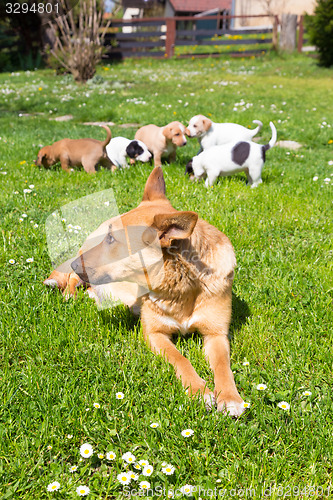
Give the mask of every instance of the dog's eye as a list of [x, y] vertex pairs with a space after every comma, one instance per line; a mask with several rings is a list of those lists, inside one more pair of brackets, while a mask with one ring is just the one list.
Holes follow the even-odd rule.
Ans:
[[179, 133], [174, 134], [177, 136], [178, 136], [181, 134]]
[[196, 128], [197, 128], [197, 125], [194, 124], [193, 127]]

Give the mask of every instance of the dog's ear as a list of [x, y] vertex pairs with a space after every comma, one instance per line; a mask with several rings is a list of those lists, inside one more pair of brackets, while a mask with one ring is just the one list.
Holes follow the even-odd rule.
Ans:
[[172, 133], [172, 126], [169, 124], [170, 125], [166, 125], [163, 129], [163, 134], [166, 138], [167, 139], [171, 140], [173, 136]]
[[209, 118], [205, 117], [203, 119], [203, 126], [205, 131], [207, 131], [211, 128], [212, 124], [212, 122]]
[[142, 201], [152, 201], [158, 199], [165, 199], [166, 197], [165, 195], [166, 191], [164, 178], [163, 173], [161, 167], [155, 167], [152, 171], [150, 175], [147, 180]]
[[171, 214], [157, 214], [154, 218], [154, 225], [158, 230], [160, 243], [162, 248], [169, 247], [173, 240], [185, 239], [190, 237], [198, 220], [198, 214], [191, 211], [184, 211]]
[[189, 129], [187, 128], [185, 128], [185, 135], [188, 135], [186, 136], [191, 137], [191, 133]]

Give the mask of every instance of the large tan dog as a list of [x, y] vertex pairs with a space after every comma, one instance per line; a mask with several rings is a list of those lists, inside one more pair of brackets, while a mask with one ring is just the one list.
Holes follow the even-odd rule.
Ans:
[[178, 121], [174, 121], [163, 127], [159, 127], [152, 124], [141, 127], [135, 134], [135, 140], [141, 140], [148, 148], [153, 155], [155, 168], [161, 166], [162, 157], [168, 158], [170, 162], [174, 162], [176, 159], [176, 151], [177, 147], [185, 146], [187, 142], [185, 135], [185, 127]]
[[101, 125], [107, 132], [107, 137], [105, 141], [101, 141], [89, 138], [81, 139], [63, 139], [58, 141], [51, 145], [45, 146], [39, 151], [36, 163], [36, 165], [47, 168], [60, 161], [62, 169], [69, 172], [69, 167], [74, 166], [82, 165], [85, 171], [89, 173], [96, 173], [96, 166], [100, 163], [106, 167], [111, 168], [112, 165], [106, 153], [106, 147], [111, 139], [111, 132], [108, 126]]
[[[153, 351], [163, 356], [174, 366], [177, 376], [192, 395], [202, 395], [207, 406], [212, 406], [216, 400], [218, 410], [238, 417], [244, 410], [243, 401], [237, 391], [230, 365], [228, 331], [231, 314], [231, 293], [235, 262], [233, 247], [227, 237], [214, 227], [199, 218], [195, 212], [175, 210], [165, 195], [165, 186], [162, 169], [158, 167], [153, 169], [147, 181], [142, 201], [138, 207], [118, 217], [105, 222], [93, 235], [97, 238], [95, 246], [92, 238], [76, 259], [70, 261], [73, 272], [61, 265], [44, 283], [64, 289], [67, 285], [73, 291], [80, 281], [89, 282], [91, 293], [101, 297], [103, 287], [123, 285], [118, 296], [129, 305], [141, 309], [141, 318], [144, 336]], [[172, 341], [172, 334], [179, 331], [184, 334], [197, 330], [202, 334], [204, 341], [204, 352], [214, 373], [214, 393], [207, 387], [206, 383], [195, 371], [191, 364], [176, 348]], [[110, 291], [117, 296], [117, 288]], [[145, 291], [137, 294], [138, 288]]]

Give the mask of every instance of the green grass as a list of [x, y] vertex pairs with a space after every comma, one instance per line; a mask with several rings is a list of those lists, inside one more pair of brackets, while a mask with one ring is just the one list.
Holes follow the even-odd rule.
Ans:
[[[77, 498], [76, 489], [80, 484], [90, 486], [89, 498], [120, 499], [126, 493], [115, 477], [124, 469], [120, 455], [130, 450], [138, 459], [147, 459], [156, 468], [148, 480], [153, 488], [179, 488], [188, 483], [214, 492], [194, 493], [194, 497], [211, 498], [244, 498], [265, 498], [261, 488], [271, 488], [270, 498], [327, 498], [332, 472], [332, 344], [330, 299], [332, 270], [331, 238], [333, 165], [332, 70], [319, 69], [311, 58], [268, 56], [261, 59], [237, 60], [213, 59], [197, 60], [131, 61], [99, 68], [100, 84], [75, 85], [67, 76], [57, 76], [50, 70], [0, 75], [1, 289], [1, 339], [0, 494], [3, 499]], [[79, 170], [67, 175], [59, 166], [47, 171], [32, 165], [39, 147], [64, 137], [105, 137], [105, 131], [81, 124], [85, 121], [113, 120], [112, 134], [133, 137], [137, 127], [121, 128], [122, 123], [163, 125], [177, 118], [185, 123], [196, 113], [208, 114], [215, 121], [231, 121], [251, 127], [253, 118], [263, 121], [262, 144], [270, 139], [269, 120], [275, 122], [280, 140], [296, 140], [304, 146], [297, 153], [277, 147], [268, 152], [261, 185], [256, 189], [247, 188], [243, 174], [223, 179], [207, 191], [202, 183], [194, 184], [184, 177], [185, 165], [199, 148], [193, 139], [177, 153], [177, 163], [163, 166], [168, 196], [176, 209], [197, 211], [200, 216], [227, 234], [235, 248], [238, 264], [234, 285], [231, 358], [237, 386], [244, 400], [252, 403], [248, 412], [236, 421], [214, 411], [208, 414], [200, 402], [188, 399], [167, 362], [151, 353], [142, 340], [140, 323], [123, 307], [100, 312], [82, 292], [76, 301], [65, 301], [59, 292], [46, 289], [41, 283], [51, 271], [44, 228], [45, 221], [53, 211], [76, 199], [112, 187], [121, 213], [138, 205], [152, 165], [146, 164], [113, 174], [102, 169], [93, 177]], [[212, 385], [212, 376], [202, 354], [200, 336], [177, 340], [177, 347], [190, 358], [199, 374]], [[87, 441], [94, 447], [93, 457], [80, 462], [79, 447]], [[113, 462], [97, 458], [97, 452], [116, 451], [117, 459]], [[160, 471], [163, 460], [175, 466], [175, 475], [167, 476]], [[60, 123], [49, 118], [71, 113], [74, 120]], [[60, 491], [47, 493], [47, 485], [55, 480], [60, 482]], [[188, 428], [194, 429], [194, 436], [183, 439], [181, 431]], [[291, 404], [288, 412], [277, 407], [280, 400]], [[255, 389], [260, 382], [267, 385], [265, 392]], [[125, 398], [117, 401], [115, 393], [124, 392]], [[78, 465], [77, 473], [68, 472], [71, 465]], [[306, 390], [312, 391], [311, 397], [301, 395]], [[150, 428], [152, 422], [160, 423], [157, 429]], [[33, 184], [32, 193], [22, 192]]]

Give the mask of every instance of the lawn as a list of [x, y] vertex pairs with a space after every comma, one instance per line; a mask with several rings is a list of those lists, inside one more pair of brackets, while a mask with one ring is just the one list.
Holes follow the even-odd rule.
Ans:
[[[50, 70], [0, 74], [0, 199], [2, 243], [0, 249], [1, 285], [1, 336], [0, 499], [78, 498], [77, 488], [82, 485], [91, 489], [88, 498], [114, 499], [142, 497], [138, 484], [147, 480], [154, 498], [166, 498], [170, 489], [182, 499], [182, 486], [193, 485], [193, 498], [329, 498], [332, 473], [332, 323], [330, 295], [332, 288], [332, 213], [333, 153], [333, 70], [319, 69], [313, 59], [302, 56], [266, 56], [259, 59], [142, 60], [99, 67], [97, 76], [85, 86], [77, 86], [68, 75], [56, 75]], [[168, 196], [177, 210], [193, 210], [228, 236], [234, 245], [238, 263], [234, 284], [232, 324], [230, 330], [232, 368], [240, 395], [251, 407], [238, 420], [214, 411], [207, 413], [202, 403], [188, 398], [169, 364], [149, 351], [142, 338], [140, 322], [124, 306], [100, 311], [83, 292], [74, 300], [65, 301], [59, 292], [46, 289], [42, 283], [52, 270], [45, 232], [46, 219], [55, 211], [75, 200], [103, 190], [112, 190], [121, 214], [139, 204], [152, 164], [142, 164], [114, 173], [102, 169], [91, 177], [79, 168], [68, 175], [58, 166], [46, 171], [32, 164], [40, 147], [65, 137], [105, 137], [104, 129], [83, 125], [84, 121], [113, 121], [112, 134], [133, 137], [138, 126], [152, 122], [161, 126], [175, 119], [187, 124], [190, 117], [201, 112], [215, 121], [235, 122], [253, 128], [252, 119], [263, 121], [260, 142], [267, 143], [270, 138], [269, 120], [276, 124], [279, 140], [296, 140], [304, 146], [296, 152], [276, 146], [268, 152], [261, 185], [254, 190], [246, 186], [244, 174], [222, 179], [207, 191], [203, 183], [192, 183], [183, 175], [187, 161], [198, 151], [196, 140], [189, 140], [187, 146], [178, 150], [176, 163], [163, 166]], [[200, 335], [176, 340], [178, 349], [189, 357], [199, 374], [212, 386], [212, 375], [202, 353]], [[145, 475], [121, 458], [128, 452], [154, 466], [151, 476]], [[129, 469], [142, 474], [125, 486], [116, 477]], [[79, 449], [87, 442], [94, 452], [89, 458], [82, 458]], [[72, 114], [71, 121], [58, 122], [51, 118]], [[49, 483], [59, 482], [59, 490], [47, 492]], [[174, 466], [173, 474], [166, 474], [163, 462]], [[180, 433], [186, 428], [195, 431], [187, 438]], [[287, 411], [277, 405], [284, 400], [291, 407]]]

